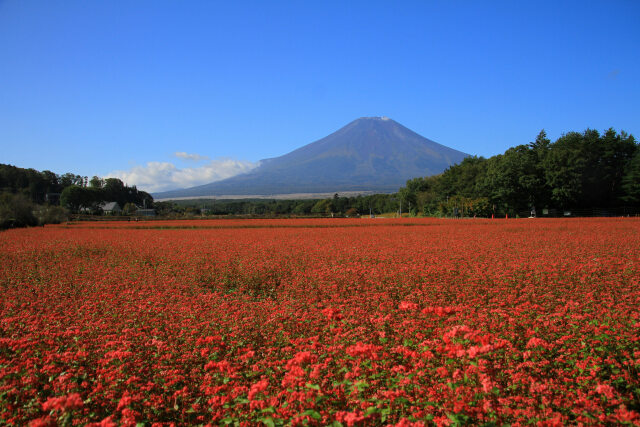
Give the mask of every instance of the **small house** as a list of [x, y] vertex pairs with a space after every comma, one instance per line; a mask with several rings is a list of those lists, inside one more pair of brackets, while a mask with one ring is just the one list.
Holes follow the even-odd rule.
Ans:
[[121, 214], [122, 210], [118, 203], [116, 202], [104, 202], [99, 205], [99, 207], [103, 210], [104, 214], [117, 215]]

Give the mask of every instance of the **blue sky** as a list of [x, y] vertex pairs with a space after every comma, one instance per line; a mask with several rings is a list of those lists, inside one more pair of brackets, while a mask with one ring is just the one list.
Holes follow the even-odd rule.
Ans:
[[553, 140], [566, 131], [615, 127], [640, 137], [640, 1], [530, 1], [306, 2], [46, 1], [0, 0], [0, 163], [85, 175], [116, 176], [150, 191], [195, 185], [247, 170], [260, 159], [278, 156], [318, 139], [361, 116], [388, 116], [430, 139], [471, 154], [490, 156], [532, 140], [543, 127]]

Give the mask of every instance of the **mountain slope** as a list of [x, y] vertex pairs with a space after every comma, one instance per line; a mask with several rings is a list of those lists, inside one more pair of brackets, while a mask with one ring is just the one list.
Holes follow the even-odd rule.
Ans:
[[391, 119], [383, 117], [365, 117], [354, 121], [326, 137], [279, 157], [263, 160], [259, 167], [250, 172], [220, 181], [191, 188], [154, 194], [154, 198], [163, 198], [234, 195], [261, 195], [299, 193], [321, 193], [347, 191], [393, 192], [406, 183], [407, 179], [440, 173], [453, 164], [459, 162], [468, 155], [425, 138]]

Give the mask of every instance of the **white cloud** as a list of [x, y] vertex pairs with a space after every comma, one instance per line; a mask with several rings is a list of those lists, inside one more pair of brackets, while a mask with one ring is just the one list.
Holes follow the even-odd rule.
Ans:
[[[106, 176], [118, 178], [128, 185], [136, 185], [138, 189], [150, 192], [155, 192], [195, 186], [213, 182], [228, 178], [232, 176], [247, 172], [256, 167], [259, 162], [253, 162], [223, 158], [212, 160], [201, 166], [180, 169], [170, 162], [148, 162], [145, 166], [137, 165], [126, 171], [114, 171]], [[189, 155], [201, 157], [197, 155]]]
[[209, 156], [204, 156], [197, 154], [191, 154], [184, 152], [175, 152], [174, 155], [175, 157], [180, 158], [186, 160], [198, 162], [200, 161], [209, 160]]

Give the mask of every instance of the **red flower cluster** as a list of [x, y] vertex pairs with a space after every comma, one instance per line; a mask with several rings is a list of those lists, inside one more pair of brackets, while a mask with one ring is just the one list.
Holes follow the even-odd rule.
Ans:
[[133, 223], [91, 223], [5, 231], [0, 236], [0, 425], [158, 425], [389, 425], [408, 426], [462, 424], [640, 424], [640, 220], [622, 219], [493, 220], [369, 219], [160, 221]]
[[48, 410], [57, 411], [64, 411], [76, 409], [83, 407], [83, 401], [78, 393], [73, 393], [67, 396], [53, 397], [48, 398], [42, 406], [43, 410], [48, 411]]

